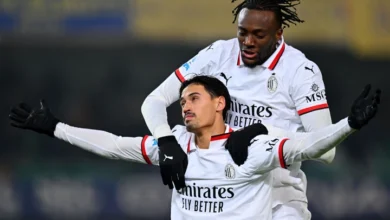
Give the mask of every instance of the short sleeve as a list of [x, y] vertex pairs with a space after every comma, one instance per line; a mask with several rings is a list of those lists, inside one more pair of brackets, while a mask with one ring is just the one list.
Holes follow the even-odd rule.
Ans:
[[298, 113], [300, 115], [306, 114], [310, 112], [322, 109], [328, 108], [328, 103], [327, 103], [325, 86], [323, 80], [322, 74], [319, 68], [315, 63], [311, 61], [307, 61], [302, 65], [298, 68], [295, 76], [292, 82], [291, 90], [290, 92]]

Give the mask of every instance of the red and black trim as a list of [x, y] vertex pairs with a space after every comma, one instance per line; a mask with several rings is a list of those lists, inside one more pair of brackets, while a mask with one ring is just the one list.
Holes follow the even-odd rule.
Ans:
[[229, 129], [229, 133], [219, 134], [221, 135], [215, 135], [211, 137], [211, 141], [214, 141], [221, 140], [229, 138], [231, 134], [233, 131], [230, 127]]
[[146, 149], [145, 143], [147, 139], [150, 136], [146, 135], [145, 135], [142, 140], [141, 145], [141, 152], [144, 159], [146, 163], [151, 165], [152, 163], [147, 154]]
[[184, 82], [185, 80], [185, 79], [181, 73], [179, 69], [176, 69], [175, 71], [175, 75], [176, 75], [180, 82]]
[[309, 107], [299, 110], [298, 109], [298, 113], [300, 116], [314, 111], [324, 109], [329, 108], [328, 104], [326, 103], [322, 104], [320, 104]]
[[[211, 137], [211, 141], [214, 141], [221, 140], [229, 138], [229, 137], [233, 131], [233, 129], [231, 128], [229, 128], [229, 133], [219, 134], [221, 135], [215, 135]], [[190, 151], [191, 141], [191, 137], [190, 137], [188, 142], [187, 149], [187, 153], [191, 152]]]
[[241, 64], [241, 52], [239, 52], [237, 60], [237, 66], [240, 66]]
[[284, 140], [283, 138], [279, 145], [278, 152], [278, 153], [280, 164], [281, 167], [286, 169], [287, 168], [286, 163], [284, 157], [284, 155], [283, 150], [285, 142], [289, 139], [286, 138]]

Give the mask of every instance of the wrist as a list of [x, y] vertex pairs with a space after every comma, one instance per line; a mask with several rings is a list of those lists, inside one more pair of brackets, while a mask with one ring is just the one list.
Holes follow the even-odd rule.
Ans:
[[56, 136], [54, 134], [57, 126], [60, 121], [56, 118], [53, 117], [51, 121], [49, 126], [50, 132], [47, 134], [52, 137]]

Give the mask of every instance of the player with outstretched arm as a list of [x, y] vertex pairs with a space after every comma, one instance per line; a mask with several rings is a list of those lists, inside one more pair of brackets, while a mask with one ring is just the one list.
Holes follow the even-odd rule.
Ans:
[[[171, 219], [175, 220], [180, 219], [261, 219], [265, 220], [272, 219], [272, 183], [272, 175], [270, 171], [276, 168], [286, 168], [293, 163], [317, 158], [339, 143], [356, 130], [364, 126], [375, 116], [380, 100], [380, 91], [369, 97], [369, 85], [353, 104], [349, 116], [339, 122], [312, 133], [301, 133], [283, 132], [263, 125], [261, 135], [256, 136], [248, 147], [248, 159], [240, 166], [235, 164], [230, 154], [225, 148], [226, 139], [234, 133], [232, 128], [224, 122], [231, 100], [228, 90], [220, 80], [207, 76], [197, 76], [184, 82], [180, 88], [180, 103], [185, 126], [176, 125], [172, 131], [181, 148], [188, 158], [188, 167], [185, 176], [185, 186], [178, 190], [172, 190], [171, 213]], [[12, 126], [27, 129], [46, 134], [105, 157], [157, 165], [162, 162], [167, 165], [174, 159], [173, 155], [162, 153], [156, 145], [156, 141], [152, 136], [136, 137], [122, 137], [103, 131], [73, 127], [58, 120], [50, 111], [45, 102], [41, 101], [41, 107], [33, 109], [26, 104], [22, 103], [12, 108], [9, 117]]]
[[[151, 134], [157, 139], [162, 151], [176, 156], [171, 166], [159, 166], [164, 184], [172, 188], [180, 189], [184, 184], [183, 179], [185, 166], [177, 171], [178, 164], [185, 164], [186, 158], [175, 139], [168, 123], [166, 108], [179, 99], [178, 89], [183, 81], [191, 77], [193, 73], [201, 73], [217, 77], [227, 86], [232, 98], [230, 107], [225, 122], [233, 128], [243, 128], [260, 122], [293, 132], [299, 131], [311, 132], [332, 124], [331, 117], [326, 98], [325, 86], [320, 69], [315, 63], [307, 58], [302, 52], [286, 43], [283, 34], [285, 27], [302, 22], [294, 7], [299, 4], [300, 0], [244, 0], [233, 10], [234, 18], [237, 22], [237, 37], [229, 40], [218, 40], [206, 47], [176, 70], [159, 86], [150, 94], [146, 98], [141, 108], [143, 116]], [[307, 207], [307, 198], [306, 194], [307, 182], [305, 174], [300, 168], [302, 163], [298, 162], [293, 164], [287, 169], [274, 169], [273, 205], [275, 220], [293, 220], [310, 219], [310, 213]], [[237, 166], [243, 164], [247, 157], [248, 151], [246, 145], [250, 143], [251, 139], [261, 131], [255, 126], [249, 129], [245, 129], [230, 136], [226, 146]], [[315, 160], [330, 164], [335, 156], [335, 147]], [[245, 143], [243, 148], [235, 143]]]

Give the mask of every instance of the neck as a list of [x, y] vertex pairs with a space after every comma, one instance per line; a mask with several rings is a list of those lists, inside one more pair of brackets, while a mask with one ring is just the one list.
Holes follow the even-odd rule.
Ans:
[[195, 133], [195, 142], [197, 146], [201, 149], [208, 149], [210, 144], [211, 137], [217, 135], [225, 133], [226, 127], [226, 126], [223, 122], [219, 123], [212, 125], [213, 126], [203, 128], [201, 131]]

